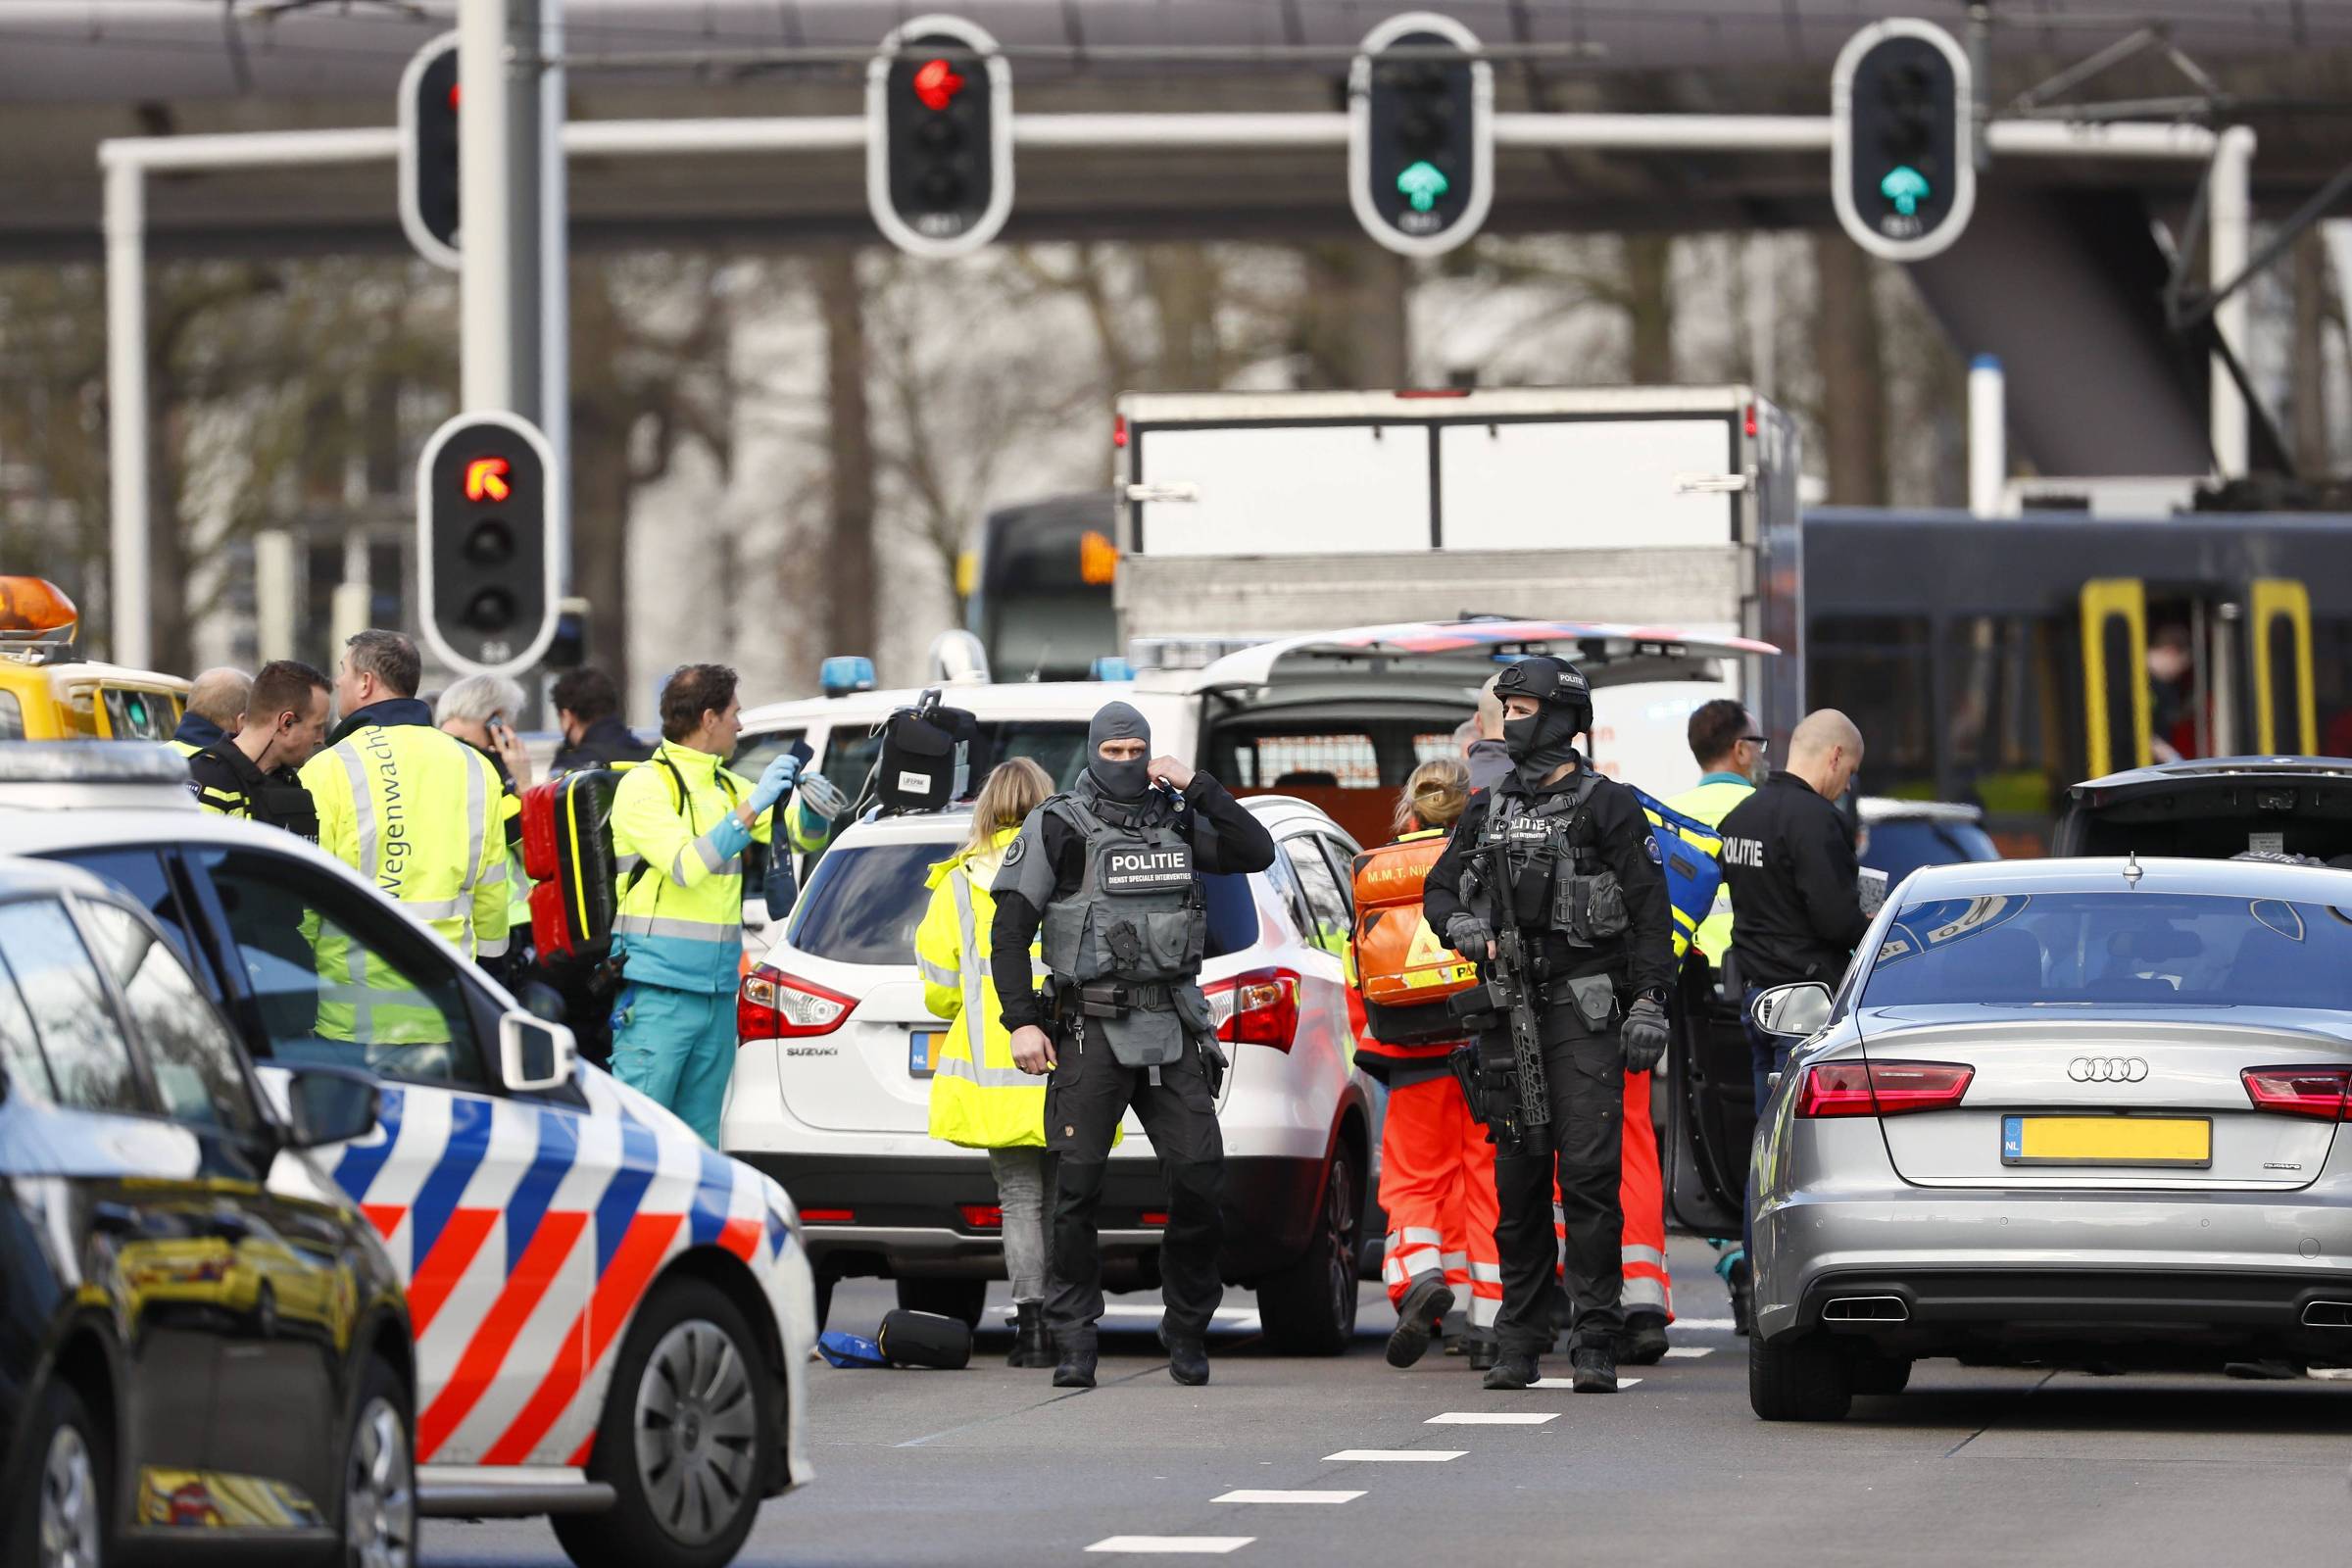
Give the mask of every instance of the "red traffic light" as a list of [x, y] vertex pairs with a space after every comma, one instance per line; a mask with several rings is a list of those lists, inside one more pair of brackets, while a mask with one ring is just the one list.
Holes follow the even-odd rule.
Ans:
[[465, 493], [469, 502], [491, 501], [500, 502], [507, 500], [512, 491], [507, 477], [512, 470], [508, 459], [493, 456], [473, 459], [467, 463], [465, 472]]
[[925, 107], [935, 112], [945, 112], [966, 83], [966, 78], [956, 71], [947, 60], [935, 58], [924, 63], [914, 74], [911, 84], [918, 99]]

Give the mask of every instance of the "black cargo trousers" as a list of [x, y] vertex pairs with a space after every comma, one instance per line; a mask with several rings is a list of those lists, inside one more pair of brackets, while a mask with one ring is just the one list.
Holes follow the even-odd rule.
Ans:
[[1097, 1212], [1116, 1128], [1130, 1105], [1136, 1110], [1158, 1159], [1168, 1198], [1168, 1218], [1159, 1251], [1167, 1336], [1202, 1340], [1221, 1298], [1223, 1148], [1220, 1130], [1198, 1041], [1187, 1043], [1182, 1058], [1153, 1069], [1119, 1064], [1104, 1041], [1054, 1025], [1056, 1062], [1049, 1080], [1045, 1113], [1048, 1150], [1059, 1157], [1044, 1320], [1056, 1341], [1094, 1332], [1103, 1310]]
[[1565, 1283], [1574, 1311], [1569, 1348], [1610, 1345], [1622, 1326], [1622, 1134], [1625, 1054], [1613, 1020], [1604, 1033], [1590, 1032], [1571, 1004], [1561, 1000], [1544, 1009], [1541, 1034], [1551, 1114], [1549, 1126], [1532, 1130], [1517, 1154], [1498, 1154], [1494, 1172], [1500, 1212], [1495, 1234], [1504, 1288], [1496, 1335], [1504, 1352], [1541, 1353], [1552, 1339], [1547, 1302], [1561, 1250], [1552, 1220], [1552, 1186], [1555, 1170], [1565, 1225]]

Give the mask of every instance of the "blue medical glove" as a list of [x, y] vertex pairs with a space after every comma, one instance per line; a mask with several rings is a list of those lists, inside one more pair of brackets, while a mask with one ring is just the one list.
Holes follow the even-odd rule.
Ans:
[[799, 775], [801, 763], [796, 756], [788, 752], [779, 755], [768, 762], [752, 793], [751, 803], [756, 812], [765, 812], [791, 790]]

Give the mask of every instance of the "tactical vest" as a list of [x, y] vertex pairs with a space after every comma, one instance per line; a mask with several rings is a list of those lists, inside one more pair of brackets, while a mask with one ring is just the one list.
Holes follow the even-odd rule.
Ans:
[[1135, 810], [1098, 797], [1083, 778], [1075, 792], [1055, 797], [1044, 807], [1081, 836], [1084, 844], [1084, 877], [1074, 895], [1053, 902], [1043, 916], [1043, 953], [1048, 967], [1062, 981], [1076, 987], [1084, 1031], [1105, 1041], [1117, 1061], [1130, 1066], [1153, 1066], [1179, 1059], [1188, 1037], [1207, 1034], [1212, 1018], [1196, 983], [1206, 944], [1206, 918], [1189, 836], [1174, 809], [1152, 795]]
[[1631, 927], [1620, 880], [1599, 857], [1586, 807], [1600, 781], [1589, 768], [1577, 789], [1537, 800], [1515, 793], [1495, 795], [1481, 832], [1480, 849], [1500, 855], [1509, 867], [1511, 907], [1501, 907], [1499, 885], [1489, 890], [1489, 918], [1523, 928], [1555, 930], [1574, 948], [1592, 948], [1620, 937]]

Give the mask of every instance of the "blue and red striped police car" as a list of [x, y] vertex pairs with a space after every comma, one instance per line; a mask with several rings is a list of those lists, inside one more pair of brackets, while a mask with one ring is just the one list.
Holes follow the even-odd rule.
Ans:
[[[368, 1070], [381, 1088], [376, 1131], [315, 1156], [379, 1233], [406, 1285], [417, 1369], [415, 1446], [420, 1512], [444, 1516], [548, 1515], [575, 1562], [712, 1568], [736, 1554], [762, 1501], [808, 1479], [802, 1376], [817, 1332], [811, 1279], [793, 1203], [776, 1182], [706, 1146], [669, 1112], [572, 1055], [569, 1032], [541, 1022], [352, 871], [293, 835], [197, 811], [183, 790], [100, 788], [75, 775], [29, 789], [0, 779], [0, 819], [13, 852], [74, 863], [107, 879], [141, 903], [242, 1034], [268, 1085], [272, 1067], [320, 1062]], [[324, 978], [311, 955], [324, 942], [347, 943], [352, 958]]]

